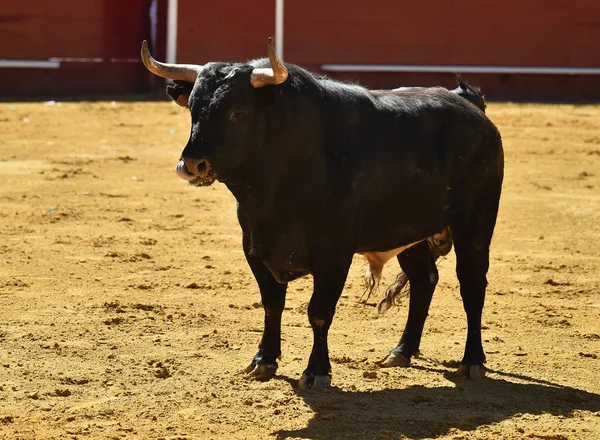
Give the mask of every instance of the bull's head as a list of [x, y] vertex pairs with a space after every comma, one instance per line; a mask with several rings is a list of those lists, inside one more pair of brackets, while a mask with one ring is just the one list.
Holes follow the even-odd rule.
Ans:
[[174, 85], [167, 86], [167, 93], [179, 105], [190, 109], [192, 121], [191, 135], [177, 166], [177, 174], [194, 186], [206, 186], [212, 184], [216, 178], [225, 182], [246, 159], [247, 153], [252, 153], [248, 143], [255, 145], [265, 133], [265, 119], [262, 113], [266, 104], [274, 98], [273, 86], [284, 83], [288, 76], [288, 70], [276, 55], [272, 38], [268, 39], [268, 54], [270, 67], [260, 67], [254, 64], [226, 63], [209, 63], [205, 65], [172, 64], [162, 63], [153, 59], [148, 50], [146, 41], [143, 42], [141, 54], [143, 63], [149, 71], [161, 77], [174, 80]]

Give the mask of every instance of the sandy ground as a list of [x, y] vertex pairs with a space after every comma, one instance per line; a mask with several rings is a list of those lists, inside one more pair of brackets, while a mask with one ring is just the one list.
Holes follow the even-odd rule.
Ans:
[[[421, 347], [423, 354], [410, 368], [380, 369], [375, 365], [398, 341], [406, 318], [407, 302], [379, 317], [373, 304], [361, 305], [363, 261], [356, 257], [330, 335], [334, 387], [322, 392], [302, 393], [295, 386], [308, 358], [312, 337], [306, 314], [312, 279], [303, 279], [291, 284], [283, 324], [283, 358], [276, 378], [266, 383], [252, 382], [241, 372], [254, 354], [263, 327], [259, 293], [242, 254], [234, 200], [222, 184], [195, 190], [173, 173], [189, 131], [189, 114], [170, 103], [0, 103], [0, 439], [257, 439], [280, 438], [315, 439], [600, 439], [600, 106], [490, 104], [488, 113], [504, 135], [506, 154], [506, 180], [493, 247], [483, 331], [490, 375], [481, 382], [455, 379], [453, 372], [465, 346], [466, 324], [455, 275], [453, 253], [440, 263], [440, 281], [432, 304]], [[391, 263], [383, 274], [387, 283], [393, 279], [397, 266]]]

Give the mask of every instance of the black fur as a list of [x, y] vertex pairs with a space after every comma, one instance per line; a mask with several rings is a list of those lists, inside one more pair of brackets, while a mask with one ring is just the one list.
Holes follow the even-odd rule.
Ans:
[[[454, 239], [458, 262], [457, 271], [468, 321], [468, 337], [462, 364], [481, 365], [484, 361], [480, 329], [490, 242], [495, 224], [503, 174], [503, 151], [499, 131], [482, 111], [486, 106], [481, 93], [460, 80], [458, 88], [451, 92], [442, 88], [411, 88], [371, 91], [359, 86], [336, 82], [287, 63], [289, 77], [282, 85], [254, 88], [249, 81], [253, 68], [269, 66], [266, 58], [245, 64], [209, 63], [195, 84], [176, 84], [167, 90], [174, 99], [188, 92], [192, 123], [191, 136], [181, 156], [189, 164], [208, 162], [216, 178], [224, 183], [237, 199], [245, 253], [258, 283], [265, 308], [265, 328], [258, 352], [250, 364], [257, 378], [269, 379], [274, 373], [280, 353], [280, 326], [287, 282], [308, 273], [314, 276], [314, 291], [307, 311], [314, 333], [314, 345], [302, 382], [308, 388], [330, 374], [327, 335], [354, 253], [384, 251], [425, 239], [449, 226]], [[425, 245], [399, 260], [406, 272], [417, 292], [431, 296], [434, 286], [427, 281], [429, 274], [437, 272]], [[410, 358], [418, 349], [429, 300], [411, 301], [409, 316], [419, 316], [410, 322], [396, 351]]]
[[457, 74], [458, 87], [451, 91], [462, 97], [470, 102], [485, 112], [486, 108], [486, 103], [485, 98], [480, 89], [472, 86], [463, 81], [462, 76], [463, 75]]

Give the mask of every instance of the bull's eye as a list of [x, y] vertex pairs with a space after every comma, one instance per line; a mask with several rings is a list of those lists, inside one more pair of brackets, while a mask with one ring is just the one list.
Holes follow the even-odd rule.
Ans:
[[230, 111], [229, 116], [229, 120], [232, 122], [237, 122], [241, 120], [245, 117], [246, 113], [245, 109], [240, 107], [239, 107]]

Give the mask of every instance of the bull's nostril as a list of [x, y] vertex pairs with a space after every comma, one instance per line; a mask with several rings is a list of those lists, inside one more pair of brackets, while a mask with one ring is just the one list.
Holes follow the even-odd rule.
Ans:
[[206, 173], [208, 168], [207, 162], [206, 161], [202, 161], [198, 163], [197, 168], [199, 175], [202, 175]]

